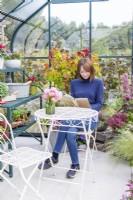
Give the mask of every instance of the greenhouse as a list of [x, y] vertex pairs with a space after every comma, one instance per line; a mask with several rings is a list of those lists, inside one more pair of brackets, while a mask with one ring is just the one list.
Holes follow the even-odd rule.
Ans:
[[78, 200], [133, 200], [133, 0], [98, 0], [0, 0], [0, 186], [0, 200], [27, 200], [31, 199], [54, 200]]

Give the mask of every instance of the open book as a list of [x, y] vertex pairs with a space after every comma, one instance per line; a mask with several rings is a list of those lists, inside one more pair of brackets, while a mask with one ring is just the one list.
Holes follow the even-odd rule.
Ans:
[[73, 98], [73, 97], [69, 95], [65, 95], [61, 101], [61, 104], [64, 106], [75, 107], [90, 108], [90, 104], [87, 98]]

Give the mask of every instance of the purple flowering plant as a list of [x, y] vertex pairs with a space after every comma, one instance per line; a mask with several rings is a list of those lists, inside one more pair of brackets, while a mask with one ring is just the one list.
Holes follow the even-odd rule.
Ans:
[[[126, 126], [127, 128], [129, 124], [132, 124], [133, 120], [133, 83], [129, 83], [129, 78], [127, 73], [124, 73], [122, 77], [122, 84], [123, 94], [123, 98], [121, 102], [121, 107], [116, 114], [115, 114], [107, 120], [107, 124], [114, 130], [117, 131], [117, 130], [122, 128]], [[132, 82], [133, 80], [133, 75], [132, 77]]]
[[77, 134], [76, 138], [78, 146], [83, 145], [81, 144], [86, 144], [85, 135], [81, 135], [83, 134], [79, 135]]

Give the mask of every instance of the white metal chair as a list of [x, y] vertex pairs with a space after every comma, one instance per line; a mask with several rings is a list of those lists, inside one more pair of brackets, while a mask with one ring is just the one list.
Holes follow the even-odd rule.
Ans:
[[[11, 125], [10, 124], [6, 118], [1, 112], [0, 115], [0, 142], [1, 146], [0, 153], [0, 162], [2, 162], [2, 167], [0, 170], [0, 177], [1, 177], [10, 184], [11, 187], [17, 191], [20, 195], [20, 196], [19, 200], [23, 200], [25, 193], [28, 193], [27, 189], [30, 188], [33, 193], [30, 193], [30, 194], [39, 198], [43, 200], [45, 199], [39, 192], [31, 183], [31, 179], [35, 173], [38, 168], [38, 165], [46, 159], [49, 158], [51, 159], [51, 153], [47, 152], [44, 152], [27, 147], [24, 147], [16, 148], [14, 137]], [[12, 165], [13, 167], [17, 167], [24, 182], [25, 183], [23, 189], [21, 189], [16, 186], [12, 183], [12, 179], [8, 178], [5, 174], [4, 171], [8, 165]], [[25, 175], [24, 170], [29, 167], [31, 167], [32, 165], [33, 167], [28, 177]], [[8, 149], [6, 143], [10, 144], [11, 148], [12, 149]], [[41, 169], [40, 172], [41, 174]], [[38, 182], [40, 181], [39, 179]]]

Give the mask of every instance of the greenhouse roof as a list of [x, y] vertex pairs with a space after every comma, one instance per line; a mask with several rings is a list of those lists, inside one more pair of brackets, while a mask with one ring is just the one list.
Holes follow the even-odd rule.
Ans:
[[54, 4], [67, 3], [76, 3], [89, 2], [96, 2], [105, 1], [109, 1], [107, 0], [52, 0], [50, 1]]
[[49, 2], [46, 0], [25, 0], [27, 1], [22, 0], [14, 1], [16, 0], [12, 1], [8, 0], [3, 0], [1, 4], [1, 14], [0, 16], [1, 22], [4, 18], [4, 16], [8, 16], [6, 15], [13, 17], [17, 19], [17, 20], [24, 21], [37, 11], [39, 10], [47, 4]]
[[26, 20], [35, 13], [39, 11], [42, 8], [48, 4], [49, 2], [53, 4], [73, 3], [93, 2], [107, 1], [109, 0], [50, 0], [16, 0], [1, 0], [0, 5], [0, 21], [1, 21], [7, 16], [11, 17], [19, 21], [24, 21]]

